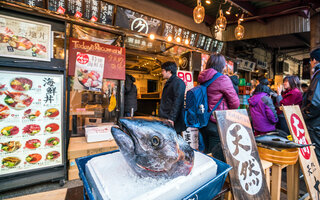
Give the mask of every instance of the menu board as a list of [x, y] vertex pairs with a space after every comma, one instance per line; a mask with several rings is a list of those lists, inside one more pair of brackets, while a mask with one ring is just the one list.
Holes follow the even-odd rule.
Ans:
[[67, 3], [67, 14], [71, 16], [76, 16], [77, 18], [81, 18], [83, 14], [82, 9], [82, 0], [68, 0]]
[[189, 42], [190, 46], [195, 46], [197, 37], [197, 33], [191, 33], [190, 36], [190, 44]]
[[65, 0], [49, 0], [48, 3], [48, 9], [52, 11], [57, 12], [59, 8], [65, 10], [66, 6], [65, 5]]
[[27, 5], [39, 7], [44, 8], [45, 7], [45, 3], [44, 5], [45, 1], [43, 0], [25, 0], [25, 2]]
[[112, 25], [113, 13], [114, 9], [114, 5], [108, 3], [103, 1], [101, 1], [100, 4], [100, 16], [99, 21], [100, 23]]
[[203, 49], [205, 44], [206, 36], [200, 34], [199, 37], [198, 41], [197, 42], [197, 46], [195, 47]]
[[1, 163], [0, 172], [0, 176], [8, 174], [54, 166], [62, 164], [62, 139], [63, 128], [62, 123], [63, 117], [63, 75], [54, 74], [32, 73], [4, 71], [0, 70], [0, 103], [0, 159]]
[[95, 22], [98, 20], [99, 12], [98, 14], [99, 10], [99, 4], [98, 0], [84, 0], [84, 9], [83, 18], [90, 20], [94, 22]]
[[162, 21], [133, 11], [125, 8], [118, 7], [117, 9], [116, 18], [116, 26], [118, 26], [138, 32], [147, 34], [152, 33], [159, 35], [161, 35]]
[[213, 40], [212, 38], [207, 37], [206, 42], [205, 40], [205, 44], [203, 48], [205, 49], [203, 50], [210, 51], [211, 44]]

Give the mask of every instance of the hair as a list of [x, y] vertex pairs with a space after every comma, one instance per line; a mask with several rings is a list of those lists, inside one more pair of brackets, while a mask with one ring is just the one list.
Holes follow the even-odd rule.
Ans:
[[216, 53], [214, 54], [212, 54], [209, 58], [206, 65], [206, 69], [212, 68], [221, 73], [222, 73], [226, 65], [226, 61], [225, 58], [222, 54]]
[[285, 77], [283, 81], [283, 82], [288, 81], [291, 89], [293, 89], [298, 88], [301, 92], [301, 84], [299, 78], [296, 76], [287, 76], [289, 77]]
[[261, 78], [259, 81], [260, 84], [258, 85], [262, 84], [260, 85], [264, 85], [268, 86], [269, 84], [269, 83], [268, 79], [264, 78]]
[[316, 61], [320, 62], [320, 48], [316, 48], [318, 49], [314, 49], [310, 54], [310, 58], [311, 60], [315, 59]]
[[174, 75], [176, 75], [177, 70], [177, 66], [175, 62], [167, 61], [169, 62], [166, 62], [161, 65], [161, 68], [166, 70], [167, 71], [172, 71], [170, 72]]
[[269, 87], [268, 85], [262, 84], [261, 85], [261, 81], [260, 83], [255, 89], [253, 93], [254, 94], [260, 93], [262, 92], [266, 93], [270, 95], [270, 94], [272, 91]]
[[308, 85], [306, 83], [302, 83], [301, 86], [301, 88], [308, 88]]

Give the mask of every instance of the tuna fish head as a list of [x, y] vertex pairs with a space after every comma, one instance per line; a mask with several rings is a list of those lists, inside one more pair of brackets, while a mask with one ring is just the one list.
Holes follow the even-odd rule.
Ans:
[[193, 167], [194, 155], [193, 149], [183, 140], [181, 136], [176, 133], [174, 129], [167, 124], [164, 120], [158, 118], [144, 117], [136, 117], [134, 118], [122, 118], [119, 120], [121, 128], [112, 127], [111, 132], [124, 157], [129, 165], [139, 176], [148, 177], [156, 177], [172, 178], [183, 175], [188, 175]]

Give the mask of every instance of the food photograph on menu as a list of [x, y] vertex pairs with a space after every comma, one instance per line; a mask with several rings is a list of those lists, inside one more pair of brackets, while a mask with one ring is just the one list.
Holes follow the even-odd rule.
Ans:
[[[0, 56], [6, 57], [26, 59], [35, 60], [46, 61], [50, 61], [52, 41], [51, 32], [51, 25], [36, 22], [2, 15], [0, 15]], [[21, 77], [16, 77], [16, 80], [12, 80], [8, 85], [11, 85], [17, 91], [24, 91], [28, 90], [33, 86], [28, 83], [32, 80]]]
[[0, 176], [12, 173], [60, 165], [62, 164], [62, 158], [61, 154], [62, 150], [62, 128], [63, 96], [63, 75], [55, 74], [46, 74], [23, 72], [16, 72], [0, 70], [0, 74], [5, 74], [5, 76], [1, 76], [1, 85], [4, 85], [0, 91], [0, 166]]

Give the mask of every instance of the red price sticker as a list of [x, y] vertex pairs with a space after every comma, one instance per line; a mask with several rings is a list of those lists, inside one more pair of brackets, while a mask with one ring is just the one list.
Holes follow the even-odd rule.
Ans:
[[90, 21], [95, 22], [99, 19], [95, 16], [92, 16], [90, 20]]
[[65, 13], [65, 10], [61, 5], [57, 10], [58, 13], [63, 14]]
[[89, 62], [89, 58], [87, 54], [84, 54], [80, 53], [78, 54], [76, 59], [78, 63], [83, 64], [87, 64]]
[[83, 14], [81, 12], [77, 11], [74, 16], [77, 18], [81, 18]]
[[[295, 114], [292, 114], [290, 118], [290, 124], [294, 133], [298, 140], [298, 143], [301, 144], [308, 144], [308, 142], [306, 139], [305, 134], [305, 130], [302, 122], [299, 116]], [[309, 145], [308, 147], [300, 148], [300, 151], [302, 155], [306, 160], [310, 159], [311, 153]]]

